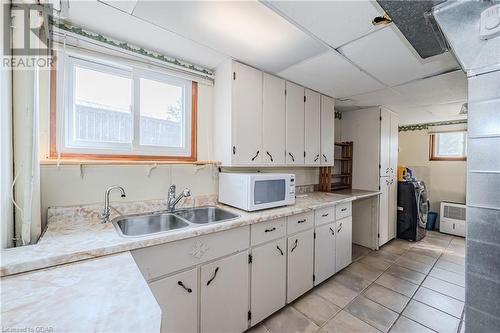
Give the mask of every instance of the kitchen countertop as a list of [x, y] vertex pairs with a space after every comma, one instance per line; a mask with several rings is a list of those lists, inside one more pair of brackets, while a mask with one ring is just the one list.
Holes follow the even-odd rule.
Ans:
[[346, 189], [342, 190], [339, 190], [332, 193], [337, 194], [343, 195], [356, 197], [356, 201], [357, 200], [374, 196], [380, 194], [380, 192], [378, 191], [372, 191], [356, 189]]

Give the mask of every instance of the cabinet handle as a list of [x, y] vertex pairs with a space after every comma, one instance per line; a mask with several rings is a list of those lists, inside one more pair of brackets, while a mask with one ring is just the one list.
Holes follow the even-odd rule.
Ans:
[[274, 226], [273, 228], [267, 229], [265, 229], [266, 234], [268, 232], [270, 232], [277, 230], [276, 229]]
[[293, 163], [294, 162], [295, 162], [294, 156], [289, 152], [289, 156], [291, 157]]
[[303, 220], [298, 220], [297, 223], [300, 224], [306, 222], [306, 219], [301, 219]]
[[386, 169], [386, 174], [389, 173], [389, 168]]
[[271, 154], [268, 152], [266, 152], [269, 157], [271, 162], [273, 162], [273, 158]]
[[208, 280], [207, 285], [207, 286], [210, 285], [210, 284], [215, 278], [219, 269], [219, 267], [216, 267], [216, 268], [213, 275], [211, 279]]
[[325, 154], [323, 154], [323, 158], [325, 159], [325, 162], [328, 162], [328, 160]]
[[291, 250], [292, 253], [297, 247], [298, 245], [298, 239], [296, 239], [294, 244]]
[[185, 286], [182, 281], [178, 281], [178, 285], [180, 286], [189, 293], [193, 292], [192, 291], [192, 289]]
[[340, 223], [340, 227], [337, 231], [337, 233], [341, 231], [342, 229], [342, 223]]
[[323, 216], [321, 217], [326, 217], [330, 214], [326, 213], [321, 215]]
[[260, 152], [259, 149], [256, 153], [256, 155], [250, 160], [254, 161], [258, 156]]
[[318, 153], [316, 157], [315, 156], [314, 162], [315, 162], [319, 159], [320, 155]]
[[342, 208], [341, 211], [343, 212], [347, 210], [347, 208]]
[[331, 227], [329, 228], [333, 236], [334, 235], [335, 235], [334, 231]]
[[284, 254], [282, 250], [279, 246], [275, 247], [278, 249], [281, 255], [285, 255]]

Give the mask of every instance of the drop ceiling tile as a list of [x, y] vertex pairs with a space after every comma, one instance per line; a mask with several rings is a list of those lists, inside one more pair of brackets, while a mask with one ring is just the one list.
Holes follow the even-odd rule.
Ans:
[[217, 51], [264, 70], [275, 73], [296, 63], [326, 50], [321, 43], [298, 28], [261, 3], [254, 1], [222, 1], [218, 2], [206, 1], [139, 1], [133, 11], [133, 15], [162, 27]]
[[267, 1], [264, 3], [279, 13], [302, 27], [332, 47], [337, 48], [341, 45], [360, 37], [371, 31], [377, 30], [380, 26], [373, 26], [372, 21], [374, 17], [383, 15], [383, 11], [379, 5], [373, 1], [363, 0], [361, 1]]
[[277, 74], [289, 80], [336, 98], [354, 95], [371, 91], [383, 88], [383, 85], [370, 77], [351, 64], [335, 51], [328, 51], [285, 69]]
[[418, 79], [445, 72], [460, 67], [453, 56], [448, 52], [429, 58], [425, 59], [420, 58], [413, 48], [394, 24], [386, 27], [352, 42], [342, 47], [339, 51], [356, 64], [389, 86], [393, 86]]
[[130, 14], [132, 13], [136, 4], [138, 0], [97, 0], [100, 2], [104, 3], [117, 9], [121, 10]]
[[344, 98], [351, 101], [351, 103], [362, 107], [381, 105], [386, 105], [384, 106], [393, 105], [406, 105], [408, 102], [408, 98], [402, 94], [395, 90], [390, 88], [383, 89], [368, 93], [351, 96]]
[[107, 36], [121, 40], [174, 57], [213, 69], [228, 57], [218, 52], [154, 25], [128, 14], [123, 11], [98, 1], [72, 1], [70, 5], [67, 20], [73, 24]]

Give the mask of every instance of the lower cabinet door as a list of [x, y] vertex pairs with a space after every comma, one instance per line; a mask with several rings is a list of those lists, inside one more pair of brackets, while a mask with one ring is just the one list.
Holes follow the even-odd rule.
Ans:
[[350, 216], [337, 221], [336, 222], [336, 271], [340, 271], [347, 266], [352, 262], [352, 216]]
[[247, 251], [227, 257], [205, 265], [201, 267], [201, 274], [200, 289], [201, 293], [200, 320], [201, 333], [241, 332], [245, 331], [248, 327], [249, 295], [249, 274], [248, 251]]
[[316, 228], [315, 231], [315, 235], [314, 270], [314, 274], [315, 278], [314, 283], [316, 286], [331, 276], [336, 272], [335, 260], [336, 261], [336, 226], [335, 222]]
[[251, 322], [252, 326], [258, 323], [262, 320], [281, 308], [286, 305], [286, 239], [282, 238], [273, 242], [252, 249], [251, 284], [251, 309], [252, 313]]
[[162, 314], [161, 327], [161, 332], [170, 332], [174, 333], [178, 332], [193, 333], [197, 332], [198, 328], [198, 279], [197, 268], [155, 281], [150, 283], [150, 287], [161, 309]]
[[314, 238], [313, 230], [311, 229], [299, 233], [293, 236], [288, 237], [288, 262], [287, 279], [288, 283], [287, 292], [287, 302], [289, 303], [309, 290], [313, 287], [313, 266]]

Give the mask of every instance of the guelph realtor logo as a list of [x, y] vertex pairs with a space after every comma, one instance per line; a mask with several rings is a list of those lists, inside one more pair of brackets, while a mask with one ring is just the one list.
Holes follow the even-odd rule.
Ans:
[[52, 5], [48, 4], [41, 5], [37, 4], [12, 3], [3, 3], [4, 9], [3, 28], [4, 36], [2, 68], [22, 69], [49, 68], [52, 62], [51, 49], [51, 43], [49, 23], [49, 17], [52, 13]]

